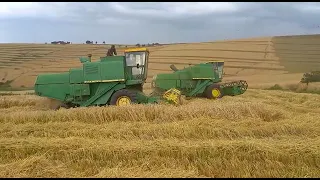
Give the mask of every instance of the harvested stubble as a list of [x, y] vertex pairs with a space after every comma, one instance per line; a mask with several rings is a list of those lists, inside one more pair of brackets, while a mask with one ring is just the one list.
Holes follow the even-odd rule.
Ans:
[[17, 96], [6, 96], [0, 97], [0, 163], [0, 177], [7, 177], [318, 177], [320, 173], [319, 169], [320, 161], [320, 124], [319, 120], [320, 106], [320, 95], [300, 94], [276, 91], [250, 90], [242, 96], [228, 97], [215, 101], [200, 99], [192, 99], [177, 107], [161, 105], [139, 105], [124, 107], [96, 107], [54, 111], [48, 110], [44, 107], [39, 107], [45, 100], [31, 95]]

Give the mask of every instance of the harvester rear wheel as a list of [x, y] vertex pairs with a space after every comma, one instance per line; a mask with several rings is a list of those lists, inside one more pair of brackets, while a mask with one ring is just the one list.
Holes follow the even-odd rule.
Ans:
[[130, 90], [124, 89], [118, 91], [113, 94], [110, 101], [110, 105], [123, 106], [132, 104], [137, 103], [137, 96], [136, 92]]
[[220, 89], [220, 85], [216, 84], [211, 84], [213, 85], [208, 86], [205, 91], [205, 96], [209, 99], [214, 99], [221, 98], [223, 97], [223, 93], [221, 87]]

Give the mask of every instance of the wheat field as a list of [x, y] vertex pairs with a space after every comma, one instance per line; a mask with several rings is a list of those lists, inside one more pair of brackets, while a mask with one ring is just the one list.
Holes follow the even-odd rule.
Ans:
[[[251, 88], [264, 88], [272, 86], [276, 84], [284, 85], [298, 83], [305, 72], [320, 69], [320, 35], [305, 35], [303, 36], [294, 36], [272, 37], [232, 40], [211, 42], [180, 44], [173, 44], [148, 47], [151, 53], [149, 62], [148, 79], [144, 87], [146, 90], [150, 90], [150, 81], [156, 73], [171, 73], [170, 65], [175, 64], [177, 68], [182, 68], [194, 64], [216, 60], [225, 60], [225, 75], [224, 80], [247, 80]], [[106, 52], [110, 45], [74, 44], [62, 45], [40, 44], [0, 44], [0, 83], [6, 85], [8, 89], [21, 89], [32, 88], [37, 75], [43, 73], [48, 73], [65, 72], [74, 67], [82, 67], [78, 57], [85, 56], [91, 52], [94, 62], [101, 56], [105, 56]], [[116, 46], [119, 55], [122, 55], [126, 45]]]
[[[164, 45], [149, 47], [150, 55], [148, 78], [144, 88], [144, 92], [150, 92], [150, 80], [154, 74], [171, 72], [169, 65], [174, 63], [179, 69], [192, 64], [216, 60], [225, 60], [225, 81], [242, 79], [248, 81], [249, 89], [243, 95], [223, 98], [218, 100], [196, 99], [184, 100], [181, 106], [159, 105], [133, 105], [126, 107], [92, 107], [53, 111], [48, 108], [49, 103], [47, 99], [28, 94], [33, 91], [0, 93], [0, 177], [320, 177], [320, 94], [298, 93], [276, 90], [262, 90], [279, 84], [283, 89], [298, 91], [320, 91], [320, 83], [312, 83], [307, 87], [300, 87], [298, 83], [304, 72], [320, 69], [320, 35], [301, 36], [271, 37], [198, 43]], [[78, 57], [91, 53], [95, 59], [105, 55], [109, 45], [84, 45], [78, 44], [62, 45], [40, 44], [0, 44], [0, 90], [24, 90], [33, 87], [36, 76], [41, 73], [64, 72], [73, 67], [81, 67]], [[119, 55], [123, 54], [126, 45], [116, 46]]]
[[320, 95], [264, 90], [248, 90], [244, 95], [233, 97], [225, 97], [220, 100], [214, 100], [194, 99], [186, 101], [181, 106], [151, 105], [134, 105], [126, 107], [101, 107], [79, 108], [55, 111], [48, 110], [46, 106], [46, 99], [30, 95], [10, 95], [0, 97], [0, 144], [1, 148], [0, 159], [0, 177], [320, 177], [320, 123], [319, 119], [320, 107]]

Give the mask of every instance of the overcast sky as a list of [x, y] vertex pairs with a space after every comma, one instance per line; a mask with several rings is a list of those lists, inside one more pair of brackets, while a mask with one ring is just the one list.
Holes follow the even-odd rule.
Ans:
[[244, 2], [240, 3], [230, 2], [143, 2], [91, 2], [87, 3], [79, 2], [68, 3], [64, 2], [0, 2], [0, 43], [17, 42], [43, 43], [58, 40], [70, 41], [74, 43], [82, 43], [88, 40], [110, 43], [120, 43], [125, 44], [148, 43], [157, 42], [161, 43], [184, 42], [200, 42], [229, 39], [281, 35], [306, 34], [315, 34], [320, 33], [320, 3], [304, 3], [300, 2], [292, 3], [274, 3]]

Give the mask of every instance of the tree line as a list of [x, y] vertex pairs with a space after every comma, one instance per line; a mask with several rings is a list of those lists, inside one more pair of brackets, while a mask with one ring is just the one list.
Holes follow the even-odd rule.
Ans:
[[[142, 47], [157, 46], [161, 46], [161, 44], [159, 43], [154, 43], [142, 44], [138, 43], [134, 46], [138, 47]], [[72, 44], [71, 42], [67, 41], [52, 41], [51, 44]], [[94, 41], [86, 40], [85, 43], [82, 44], [94, 44]], [[103, 40], [102, 44], [106, 44], [105, 40], [104, 42]], [[98, 41], [95, 41], [95, 44], [98, 44]], [[46, 42], [45, 44], [47, 44]], [[120, 45], [119, 46], [120, 48]]]
[[[71, 44], [71, 42], [67, 41], [68, 42], [62, 41], [52, 41], [51, 44]], [[46, 44], [47, 44], [47, 43], [46, 42]]]

